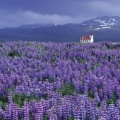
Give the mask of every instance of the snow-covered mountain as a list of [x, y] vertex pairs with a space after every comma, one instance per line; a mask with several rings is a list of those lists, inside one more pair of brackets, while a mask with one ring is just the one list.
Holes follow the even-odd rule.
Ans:
[[90, 28], [92, 30], [101, 30], [110, 28], [114, 28], [118, 27], [116, 28], [120, 27], [120, 17], [116, 16], [101, 16], [103, 17], [99, 17], [89, 20], [85, 21], [81, 23], [70, 23], [62, 25], [56, 24], [58, 25], [52, 24], [44, 24], [46, 25], [38, 24], [34, 24], [22, 25], [18, 27], [15, 28], [19, 28], [25, 29], [34, 28], [38, 28], [45, 27], [43, 28], [52, 27], [61, 27], [59, 26], [63, 27], [61, 26], [68, 27], [77, 27], [82, 28], [80, 27], [85, 28]]
[[107, 29], [114, 28], [118, 27], [116, 28], [120, 27], [120, 17], [116, 16], [111, 16], [113, 17], [109, 16], [101, 16], [103, 17], [99, 17], [89, 20], [85, 21], [80, 24], [85, 27], [87, 27], [85, 26], [93, 28], [94, 30], [98, 30]]
[[72, 41], [77, 42], [80, 40], [80, 37], [85, 36], [92, 32], [94, 34], [94, 38], [95, 42], [106, 41], [119, 42], [120, 40], [120, 17], [116, 16], [109, 17], [107, 16], [102, 16], [104, 17], [99, 17], [89, 20], [77, 24], [73, 23], [62, 25], [47, 24], [47, 25], [36, 24], [24, 25], [17, 27], [8, 28], [0, 29], [0, 41], [5, 41], [20, 40], [27, 41], [25, 40], [34, 41], [32, 40], [44, 42], [50, 41], [55, 42], [68, 42]]

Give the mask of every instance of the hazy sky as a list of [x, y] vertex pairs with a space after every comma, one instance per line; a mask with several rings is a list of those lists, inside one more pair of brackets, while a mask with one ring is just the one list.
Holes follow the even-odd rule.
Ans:
[[25, 24], [38, 24], [36, 23], [45, 24], [49, 24], [51, 23], [56, 24], [75, 23], [80, 23], [85, 20], [86, 20], [100, 16], [106, 16], [104, 15], [111, 16], [120, 16], [120, 0], [0, 0], [0, 28], [2, 27], [6, 27], [17, 26]]

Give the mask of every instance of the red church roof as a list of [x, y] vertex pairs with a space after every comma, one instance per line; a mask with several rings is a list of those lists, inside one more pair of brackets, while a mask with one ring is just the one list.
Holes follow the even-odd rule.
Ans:
[[89, 36], [84, 36], [83, 35], [82, 40], [91, 40]]

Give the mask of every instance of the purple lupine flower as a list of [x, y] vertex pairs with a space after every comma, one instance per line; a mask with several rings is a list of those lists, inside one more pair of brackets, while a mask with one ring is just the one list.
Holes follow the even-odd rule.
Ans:
[[29, 120], [30, 116], [29, 118], [29, 105], [27, 101], [25, 101], [24, 104], [24, 120]]

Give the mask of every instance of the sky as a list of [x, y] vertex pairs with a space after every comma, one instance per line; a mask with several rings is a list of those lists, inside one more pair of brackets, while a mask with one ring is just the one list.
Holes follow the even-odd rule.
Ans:
[[119, 16], [120, 10], [120, 0], [0, 0], [0, 28], [9, 27], [14, 27], [27, 24], [59, 24], [76, 23], [80, 23], [86, 20], [92, 19], [96, 17], [103, 16]]

